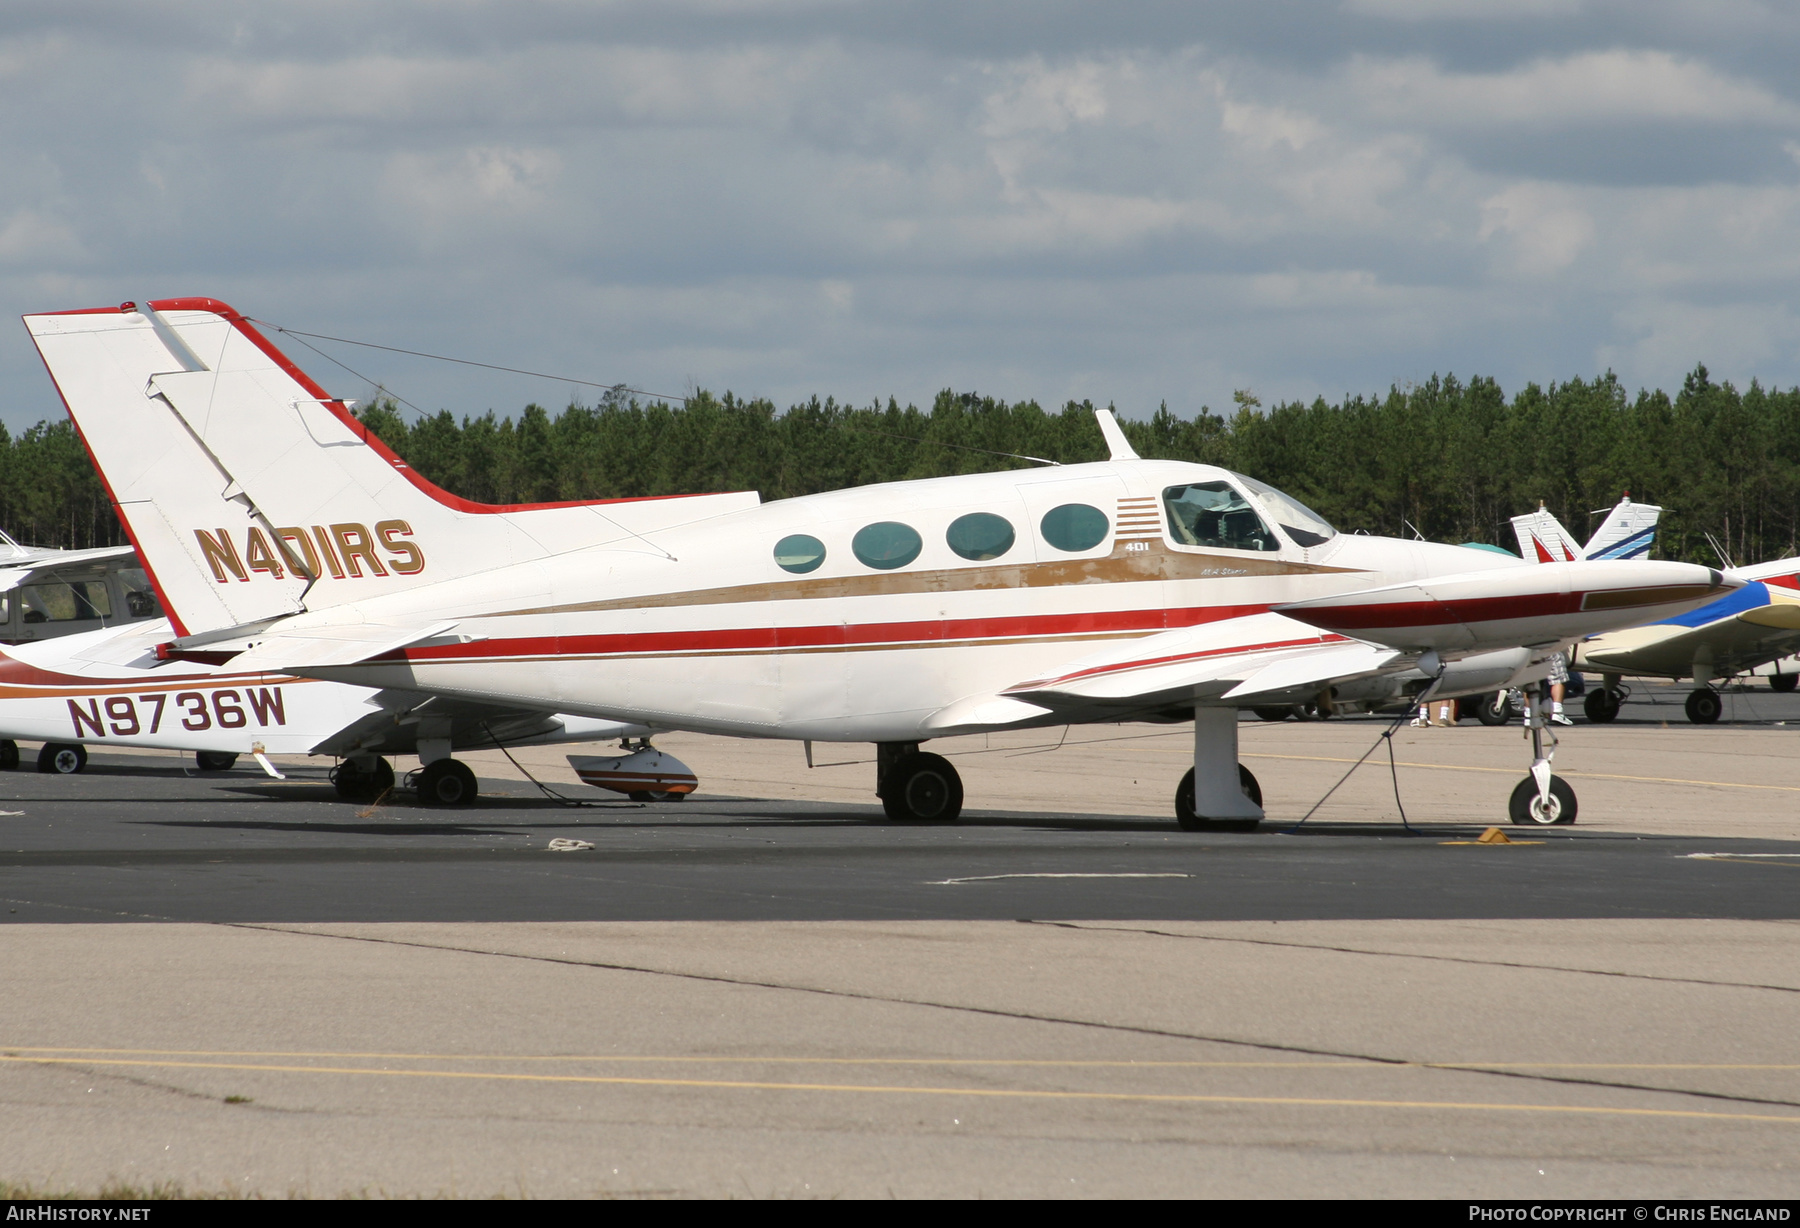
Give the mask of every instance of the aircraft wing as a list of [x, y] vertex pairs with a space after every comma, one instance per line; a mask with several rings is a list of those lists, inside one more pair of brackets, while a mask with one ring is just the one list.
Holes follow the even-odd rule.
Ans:
[[1800, 593], [1780, 581], [1794, 578], [1786, 576], [1753, 581], [1721, 601], [1680, 618], [1596, 637], [1581, 648], [1580, 662], [1590, 669], [1672, 677], [1690, 677], [1698, 660], [1709, 663], [1716, 677], [1728, 677], [1800, 650]]
[[61, 570], [75, 564], [80, 564], [130, 556], [135, 553], [135, 547], [128, 545], [56, 552], [30, 559], [22, 563], [8, 566], [0, 566], [0, 591], [6, 591], [30, 582], [38, 576]]
[[309, 754], [343, 756], [355, 753], [384, 754], [416, 754], [419, 728], [428, 719], [458, 748], [479, 749], [497, 744], [512, 746], [542, 742], [582, 740], [602, 741], [623, 737], [642, 737], [652, 732], [647, 727], [559, 714], [536, 709], [478, 702], [394, 689], [379, 691], [368, 699], [378, 709], [326, 737], [310, 749]]
[[1413, 658], [1397, 650], [1371, 645], [1318, 629], [1276, 613], [1261, 613], [1174, 629], [1122, 644], [1070, 662], [1050, 673], [1018, 683], [999, 694], [969, 697], [936, 713], [926, 724], [934, 734], [1060, 722], [1071, 719], [1113, 719], [1211, 700], [1247, 702], [1257, 696], [1318, 689], [1338, 681], [1409, 667]]

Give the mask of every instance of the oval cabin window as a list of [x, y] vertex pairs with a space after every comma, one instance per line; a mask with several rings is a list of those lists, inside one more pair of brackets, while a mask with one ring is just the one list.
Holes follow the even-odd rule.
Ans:
[[954, 553], [963, 558], [974, 561], [985, 561], [1001, 557], [1009, 551], [1015, 542], [1015, 531], [1010, 522], [1001, 516], [984, 512], [964, 515], [952, 522], [946, 533], [946, 542]]
[[1109, 527], [1105, 514], [1093, 506], [1082, 504], [1065, 504], [1053, 509], [1043, 517], [1040, 526], [1041, 535], [1048, 544], [1061, 551], [1076, 552], [1092, 549], [1106, 538]]
[[784, 537], [774, 547], [774, 559], [782, 569], [792, 573], [807, 573], [817, 569], [823, 563], [826, 553], [824, 544], [818, 539], [809, 535], [798, 534]]
[[866, 526], [857, 532], [852, 541], [852, 550], [857, 559], [870, 568], [886, 570], [905, 566], [917, 558], [922, 549], [922, 540], [918, 532], [908, 525], [897, 522], [878, 522]]

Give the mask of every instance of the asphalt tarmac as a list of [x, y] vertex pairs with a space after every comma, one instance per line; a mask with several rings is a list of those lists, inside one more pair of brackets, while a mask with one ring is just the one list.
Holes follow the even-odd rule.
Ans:
[[[971, 806], [953, 826], [895, 826], [882, 820], [856, 747], [806, 769], [796, 746], [687, 737], [658, 739], [699, 771], [703, 791], [687, 802], [635, 806], [574, 784], [558, 747], [518, 752], [524, 768], [587, 807], [557, 805], [500, 755], [474, 756], [485, 796], [461, 812], [338, 801], [317, 764], [289, 760], [283, 782], [253, 770], [192, 776], [177, 756], [97, 753], [82, 776], [0, 775], [0, 1181], [12, 1193], [118, 1190], [266, 1196], [1126, 1196], [1794, 1198], [1800, 1191], [1800, 815], [1800, 697], [1735, 695], [1719, 726], [1688, 726], [1677, 689], [1644, 687], [1614, 725], [1567, 729], [1557, 763], [1583, 799], [1575, 827], [1511, 828], [1501, 817], [1527, 750], [1516, 728], [1401, 729], [1384, 749], [1312, 810], [1383, 728], [1376, 720], [1242, 724], [1242, 756], [1262, 780], [1271, 818], [1257, 833], [1180, 833], [1166, 813], [1187, 737], [1181, 728], [1123, 727], [936, 743], [962, 770]], [[1474, 843], [1497, 820], [1514, 843]]]
[[[1268, 821], [1255, 833], [1184, 833], [1165, 818], [973, 810], [952, 826], [888, 824], [877, 805], [733, 798], [701, 793], [682, 803], [588, 802], [560, 807], [520, 781], [486, 780], [478, 804], [455, 812], [419, 808], [404, 798], [374, 809], [339, 801], [319, 766], [289, 767], [287, 782], [238, 771], [222, 776], [189, 775], [176, 760], [96, 754], [79, 777], [0, 777], [10, 815], [0, 819], [0, 893], [8, 921], [374, 922], [1007, 920], [1012, 919], [1264, 920], [1639, 917], [1800, 918], [1800, 896], [1782, 875], [1745, 873], [1741, 861], [1782, 859], [1795, 848], [1782, 841], [1643, 835], [1572, 827], [1506, 828], [1516, 847], [1472, 846], [1482, 826], [1434, 821], [1365, 823]], [[591, 842], [592, 849], [551, 852], [555, 839]]]

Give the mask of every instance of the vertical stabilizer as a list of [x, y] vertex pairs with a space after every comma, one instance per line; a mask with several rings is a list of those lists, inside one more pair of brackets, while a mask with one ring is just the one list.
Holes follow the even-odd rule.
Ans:
[[469, 502], [440, 490], [392, 454], [350, 412], [298, 369], [238, 312], [212, 299], [175, 299], [96, 310], [26, 316], [26, 324], [122, 518], [183, 635], [196, 635], [352, 602], [572, 550], [607, 544], [660, 553], [648, 533], [757, 504], [755, 493], [500, 507]]
[[1511, 521], [1520, 550], [1520, 557], [1527, 561], [1546, 562], [1572, 562], [1582, 557], [1581, 550], [1560, 522], [1541, 504], [1536, 511], [1525, 515], [1513, 517]]
[[1583, 557], [1590, 559], [1648, 559], [1654, 541], [1656, 529], [1662, 508], [1657, 505], [1633, 503], [1628, 493], [1609, 513], [1585, 547]]

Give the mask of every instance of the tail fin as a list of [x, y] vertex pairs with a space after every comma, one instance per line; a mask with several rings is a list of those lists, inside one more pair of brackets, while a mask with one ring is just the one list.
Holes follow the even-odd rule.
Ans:
[[756, 505], [756, 493], [499, 507], [473, 503], [444, 492], [411, 469], [272, 345], [247, 319], [225, 304], [203, 297], [25, 317], [25, 322], [122, 520], [161, 591], [180, 635], [194, 636], [350, 602], [589, 546], [635, 541], [654, 550], [643, 534]]
[[1583, 557], [1590, 559], [1647, 559], [1654, 541], [1656, 528], [1662, 507], [1655, 505], [1633, 503], [1628, 493], [1609, 513], [1585, 547]]
[[1556, 518], [1541, 503], [1536, 512], [1512, 518], [1511, 522], [1520, 548], [1520, 557], [1528, 561], [1547, 562], [1563, 562], [1574, 561], [1582, 557], [1581, 550]]

